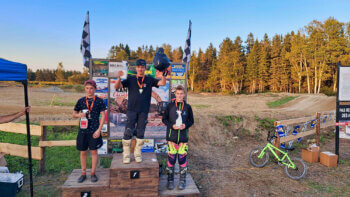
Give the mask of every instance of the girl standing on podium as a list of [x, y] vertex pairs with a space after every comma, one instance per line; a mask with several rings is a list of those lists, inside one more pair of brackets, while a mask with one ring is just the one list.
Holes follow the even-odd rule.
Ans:
[[181, 190], [185, 189], [186, 185], [187, 162], [188, 140], [188, 129], [193, 125], [194, 121], [192, 109], [190, 105], [183, 100], [185, 93], [183, 86], [178, 86], [175, 91], [175, 101], [168, 104], [163, 117], [162, 121], [167, 127], [166, 139], [168, 143], [168, 160], [167, 164], [168, 178], [167, 188], [170, 190], [174, 189], [174, 166], [177, 159], [180, 166], [180, 179], [178, 187]]

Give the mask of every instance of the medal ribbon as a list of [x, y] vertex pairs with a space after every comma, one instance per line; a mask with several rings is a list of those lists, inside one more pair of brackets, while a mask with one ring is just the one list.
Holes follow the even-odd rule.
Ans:
[[[181, 108], [181, 113], [183, 111], [184, 105], [184, 101], [182, 101], [180, 106]], [[176, 107], [179, 111], [179, 108], [177, 106], [177, 101], [175, 101]]]
[[142, 80], [140, 85], [138, 78], [140, 77], [137, 75], [137, 82], [140, 89], [144, 88], [143, 87], [143, 83], [145, 76], [142, 77]]
[[95, 100], [96, 96], [94, 96], [91, 106], [91, 109], [88, 103], [87, 96], [86, 99], [86, 103], [89, 113], [90, 113], [93, 107]]

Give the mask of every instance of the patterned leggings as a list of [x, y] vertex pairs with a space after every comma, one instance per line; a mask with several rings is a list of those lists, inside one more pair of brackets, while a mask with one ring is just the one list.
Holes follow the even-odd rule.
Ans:
[[181, 143], [177, 144], [173, 142], [169, 141], [168, 142], [168, 161], [167, 163], [168, 167], [172, 167], [175, 165], [177, 157], [178, 155], [178, 160], [180, 167], [184, 167], [183, 168], [187, 166], [187, 160], [188, 144], [186, 143]]

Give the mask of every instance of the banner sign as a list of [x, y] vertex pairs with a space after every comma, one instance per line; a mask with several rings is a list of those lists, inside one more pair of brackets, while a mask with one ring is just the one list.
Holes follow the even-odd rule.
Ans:
[[185, 80], [186, 77], [185, 72], [186, 74], [186, 69], [184, 64], [182, 65], [171, 65], [171, 79], [181, 79]]
[[350, 121], [350, 105], [339, 105], [339, 107], [337, 112], [338, 114], [337, 113], [339, 120], [340, 121]]
[[350, 101], [350, 67], [340, 67], [339, 70], [339, 101]]

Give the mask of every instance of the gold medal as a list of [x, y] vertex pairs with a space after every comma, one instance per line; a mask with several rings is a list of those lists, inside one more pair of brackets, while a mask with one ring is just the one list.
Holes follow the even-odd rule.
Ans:
[[137, 74], [136, 78], [138, 85], [140, 89], [139, 88], [139, 93], [142, 94], [143, 90], [143, 83], [145, 76], [142, 77], [141, 85], [138, 80], [139, 76]]

